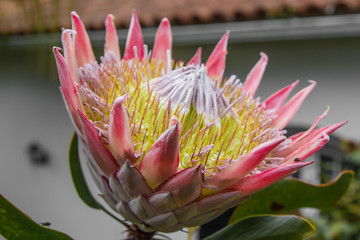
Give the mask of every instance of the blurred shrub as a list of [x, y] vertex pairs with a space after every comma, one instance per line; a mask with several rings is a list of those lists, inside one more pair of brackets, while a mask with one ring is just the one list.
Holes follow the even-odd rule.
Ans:
[[310, 220], [316, 225], [317, 232], [307, 239], [310, 240], [360, 240], [360, 147], [359, 143], [344, 140], [342, 143], [342, 147], [345, 157], [342, 168], [354, 170], [355, 174], [354, 180], [347, 193], [335, 207], [327, 211], [322, 212], [320, 218], [312, 219]]

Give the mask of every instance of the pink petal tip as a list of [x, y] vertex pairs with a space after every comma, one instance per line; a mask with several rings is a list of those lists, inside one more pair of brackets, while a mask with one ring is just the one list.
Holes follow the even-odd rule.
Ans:
[[277, 128], [281, 130], [285, 127], [295, 114], [298, 110], [304, 101], [309, 95], [316, 85], [316, 81], [309, 81], [310, 85], [307, 87], [303, 89], [290, 99], [284, 106], [280, 108], [277, 118], [275, 119], [276, 125]]
[[252, 69], [248, 75], [244, 83], [243, 89], [251, 96], [253, 97], [260, 83], [267, 65], [268, 59], [267, 55], [264, 53], [262, 52], [260, 53], [261, 57], [260, 59]]
[[126, 43], [124, 56], [124, 60], [129, 60], [133, 58], [137, 58], [140, 60], [142, 59], [144, 55], [143, 46], [143, 39], [141, 27], [135, 10], [133, 10], [129, 28], [127, 39]]
[[271, 109], [275, 112], [279, 111], [278, 110], [282, 105], [285, 101], [286, 99], [295, 87], [299, 82], [299, 80], [298, 80], [293, 83], [278, 91], [265, 100], [262, 104], [262, 106], [266, 109]]
[[77, 33], [74, 37], [75, 54], [77, 61], [78, 67], [83, 67], [84, 65], [94, 61], [96, 61], [91, 44], [89, 37], [86, 31], [85, 27], [80, 18], [74, 10], [72, 13], [71, 11], [72, 24], [73, 30]]
[[167, 18], [163, 18], [157, 31], [154, 44], [152, 56], [153, 59], [160, 59], [167, 60], [167, 53], [168, 49], [171, 53], [172, 48], [172, 37], [171, 26], [169, 21]]
[[208, 59], [205, 65], [207, 68], [209, 77], [217, 77], [222, 78], [222, 76], [224, 72], [226, 60], [227, 50], [227, 46], [230, 32], [228, 31], [227, 31], [217, 44]]
[[199, 66], [201, 63], [201, 59], [202, 49], [203, 48], [199, 47], [194, 55], [187, 64], [187, 66], [191, 65], [192, 64], [196, 66]]
[[111, 14], [109, 14], [106, 19], [105, 22], [106, 31], [105, 48], [105, 55], [108, 54], [109, 51], [112, 51], [115, 55], [116, 58], [119, 62], [120, 58], [120, 51], [119, 46], [118, 37], [114, 21], [114, 16]]

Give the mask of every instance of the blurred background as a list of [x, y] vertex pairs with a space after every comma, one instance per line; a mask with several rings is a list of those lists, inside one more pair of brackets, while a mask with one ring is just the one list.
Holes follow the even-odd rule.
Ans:
[[[299, 79], [298, 90], [308, 85], [308, 80], [316, 80], [318, 85], [291, 122], [288, 131], [293, 133], [305, 129], [330, 105], [330, 112], [318, 125], [324, 126], [346, 120], [350, 122], [334, 134], [330, 143], [320, 152], [311, 158], [317, 160], [317, 164], [298, 175], [315, 183], [331, 180], [345, 167], [357, 170], [356, 176], [359, 180], [360, 101], [360, 0], [226, 0], [222, 1], [202, 0], [165, 1], [161, 0], [121, 0], [117, 1], [103, 0], [0, 0], [0, 193], [37, 222], [51, 222], [50, 227], [66, 233], [75, 239], [122, 239], [125, 235], [123, 227], [102, 212], [90, 209], [81, 202], [73, 187], [68, 167], [67, 152], [73, 129], [58, 89], [59, 83], [52, 51], [52, 46], [61, 46], [60, 39], [61, 27], [70, 28], [70, 12], [75, 9], [88, 29], [97, 58], [102, 57], [104, 40], [104, 21], [107, 14], [112, 13], [119, 31], [120, 45], [123, 51], [132, 9], [136, 10], [143, 28], [144, 42], [151, 47], [157, 26], [163, 17], [169, 18], [173, 26], [173, 58], [188, 61], [200, 45], [203, 50], [203, 62], [208, 57], [216, 43], [227, 30], [231, 30], [225, 76], [236, 74], [242, 81], [259, 58], [259, 53], [263, 50], [269, 57], [269, 63], [257, 95], [264, 99], [277, 90]], [[318, 232], [327, 234], [316, 239], [360, 239], [360, 209], [355, 207], [360, 205], [360, 184], [357, 180], [345, 205], [355, 204], [350, 210], [343, 207], [337, 210], [336, 216], [324, 212], [318, 220], [324, 229]], [[182, 232], [168, 235], [173, 239], [186, 239], [186, 234]], [[326, 229], [330, 220], [340, 222], [332, 230]]]

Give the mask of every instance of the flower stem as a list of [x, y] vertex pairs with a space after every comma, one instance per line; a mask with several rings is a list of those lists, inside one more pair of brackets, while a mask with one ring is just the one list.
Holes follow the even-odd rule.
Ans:
[[145, 232], [140, 229], [135, 225], [133, 223], [128, 229], [128, 240], [152, 240], [156, 232]]
[[118, 218], [115, 216], [105, 208], [101, 205], [99, 205], [101, 209], [102, 210], [111, 217], [117, 221], [125, 227], [129, 229], [130, 229], [130, 225], [129, 225], [122, 220]]

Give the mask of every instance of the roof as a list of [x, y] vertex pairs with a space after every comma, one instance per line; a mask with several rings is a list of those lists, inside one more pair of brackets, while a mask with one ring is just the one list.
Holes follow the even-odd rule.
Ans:
[[360, 0], [220, 0], [185, 0], [179, 1], [157, 0], [66, 0], [60, 1], [48, 0], [0, 0], [0, 34], [10, 34], [44, 32], [51, 32], [58, 31], [62, 27], [70, 28], [70, 13], [73, 9], [78, 13], [88, 29], [93, 30], [104, 29], [104, 21], [107, 14], [112, 13], [115, 17], [115, 23], [118, 28], [124, 28], [129, 25], [131, 10], [136, 9], [142, 26], [145, 27], [157, 26], [163, 17], [167, 17], [171, 21], [172, 25], [184, 25], [219, 22], [229, 22], [262, 19], [285, 18], [332, 15], [356, 13], [360, 13]]

